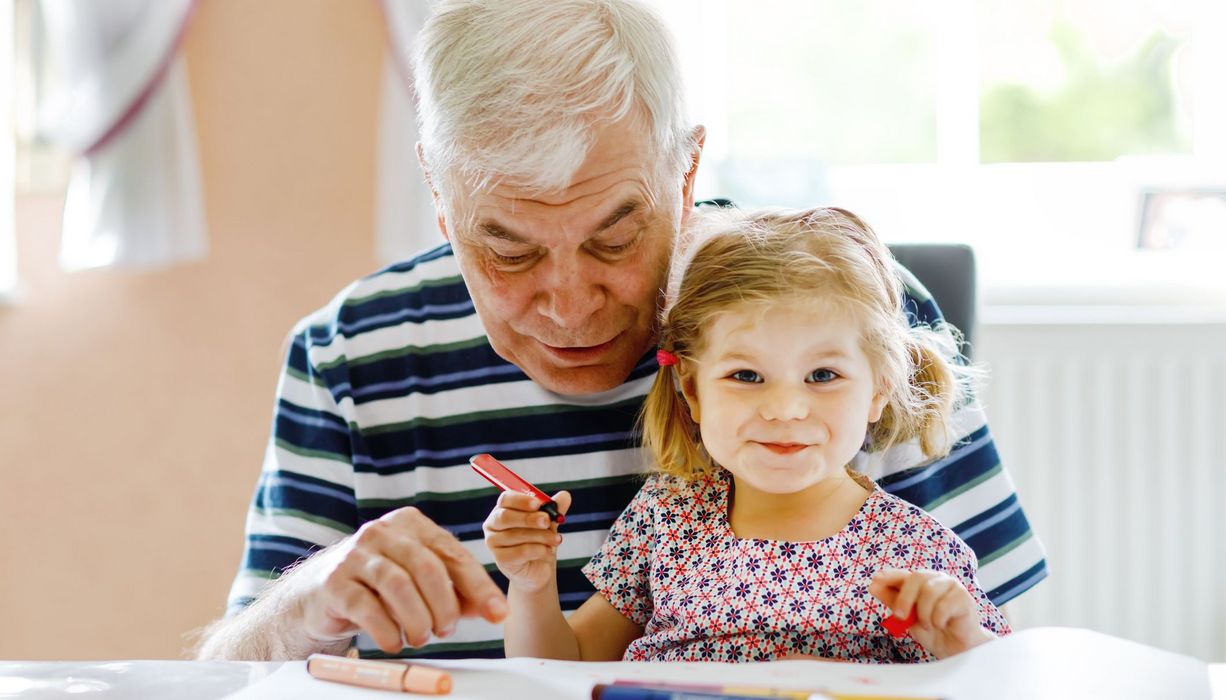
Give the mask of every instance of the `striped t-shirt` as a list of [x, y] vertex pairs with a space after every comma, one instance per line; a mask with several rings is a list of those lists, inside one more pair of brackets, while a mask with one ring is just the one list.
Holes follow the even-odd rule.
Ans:
[[[543, 389], [492, 350], [449, 247], [445, 245], [355, 282], [296, 327], [278, 387], [273, 430], [248, 517], [244, 557], [230, 593], [228, 614], [237, 612], [294, 562], [355, 532], [363, 523], [410, 504], [454, 534], [505, 589], [506, 584], [483, 543], [482, 523], [495, 503], [497, 492], [467, 465], [470, 455], [488, 451], [547, 493], [566, 488], [574, 495], [558, 554], [558, 583], [563, 611], [574, 610], [594, 592], [581, 567], [598, 551], [615, 519], [632, 500], [649, 465], [634, 430], [637, 413], [657, 370], [653, 351], [645, 355], [622, 386], [596, 395], [564, 396]], [[980, 581], [998, 606], [1046, 576], [1043, 550], [1031, 530], [978, 407], [966, 406], [955, 417], [962, 439], [948, 457], [924, 466], [916, 444], [857, 457], [854, 467], [879, 481], [882, 488], [923, 508], [967, 542], [979, 558]], [[415, 657], [501, 657], [503, 630], [480, 619], [463, 619], [452, 636], [400, 654]], [[914, 323], [939, 319], [935, 304], [915, 279], [907, 273], [907, 310]], [[381, 657], [382, 653], [364, 633], [356, 641], [362, 655]]]

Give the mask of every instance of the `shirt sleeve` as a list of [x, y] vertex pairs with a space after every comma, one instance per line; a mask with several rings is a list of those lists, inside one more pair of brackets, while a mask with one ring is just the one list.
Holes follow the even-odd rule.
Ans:
[[[263, 465], [247, 515], [243, 556], [228, 598], [226, 615], [233, 615], [247, 606], [276, 578], [308, 555], [353, 533], [359, 525], [354, 492], [350, 433], [332, 386], [345, 370], [338, 337], [327, 324], [314, 326], [304, 321], [294, 332], [278, 383], [272, 433], [265, 451]], [[341, 358], [325, 365], [333, 355]]]
[[[1048, 576], [1044, 548], [1033, 532], [1016, 493], [1016, 487], [1001, 460], [981, 406], [973, 396], [957, 407], [954, 418], [957, 437], [949, 455], [926, 465], [916, 442], [902, 444], [877, 453], [861, 453], [856, 460], [856, 468], [876, 480], [883, 490], [920, 507], [968, 543], [980, 564], [979, 577], [990, 600], [999, 607]], [[899, 266], [905, 285], [904, 309], [912, 325], [934, 324], [943, 318], [933, 298], [914, 276]]]
[[650, 573], [655, 541], [655, 515], [660, 503], [662, 490], [657, 476], [652, 475], [614, 523], [604, 544], [582, 570], [598, 592], [606, 598], [611, 605], [636, 624], [646, 626], [652, 616], [654, 608], [650, 588]]

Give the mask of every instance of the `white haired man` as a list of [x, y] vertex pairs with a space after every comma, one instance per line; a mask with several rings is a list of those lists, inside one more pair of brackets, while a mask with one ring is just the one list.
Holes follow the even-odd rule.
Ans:
[[[666, 29], [638, 0], [441, 0], [417, 40], [416, 73], [421, 131], [420, 160], [432, 188], [445, 245], [356, 282], [296, 328], [280, 382], [274, 429], [248, 520], [246, 548], [226, 617], [206, 630], [201, 658], [286, 659], [356, 647], [366, 656], [501, 656], [506, 599], [491, 574], [481, 528], [496, 496], [466, 465], [469, 455], [491, 451], [544, 490], [568, 489], [574, 499], [559, 552], [559, 596], [565, 610], [577, 608], [594, 590], [580, 571], [636, 491], [645, 465], [637, 445], [636, 415], [655, 372], [653, 322], [674, 239], [694, 205], [693, 184], [705, 133], [686, 120], [679, 73]], [[946, 461], [918, 468], [909, 449], [862, 456], [860, 465], [887, 489], [930, 510], [967, 540], [981, 560], [980, 580], [999, 605], [1043, 578], [1046, 566], [978, 409], [968, 407], [959, 418], [964, 439]], [[920, 322], [940, 317], [926, 293], [916, 287], [906, 301]]]

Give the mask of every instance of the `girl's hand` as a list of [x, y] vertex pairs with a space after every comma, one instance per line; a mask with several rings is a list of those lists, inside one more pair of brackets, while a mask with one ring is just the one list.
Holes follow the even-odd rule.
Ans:
[[912, 571], [897, 569], [882, 569], [875, 574], [870, 584], [870, 593], [890, 608], [896, 617], [904, 620], [914, 608], [917, 620], [908, 632], [920, 645], [939, 658], [946, 658], [996, 638], [994, 634], [980, 625], [977, 603], [959, 580], [947, 574], [928, 570]]
[[[482, 524], [485, 540], [499, 570], [516, 586], [526, 592], [537, 592], [554, 580], [556, 573], [556, 549], [563, 539], [557, 530], [557, 523], [551, 521], [549, 515], [538, 510], [536, 500], [525, 494], [507, 491], [500, 494], [496, 507]], [[553, 497], [561, 514], [565, 514], [572, 502], [569, 492], [562, 491]]]

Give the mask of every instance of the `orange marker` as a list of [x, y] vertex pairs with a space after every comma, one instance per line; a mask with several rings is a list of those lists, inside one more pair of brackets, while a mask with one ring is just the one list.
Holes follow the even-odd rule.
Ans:
[[323, 680], [378, 689], [437, 695], [447, 694], [452, 690], [451, 676], [445, 671], [425, 666], [396, 662], [355, 659], [323, 654], [311, 654], [307, 660], [307, 671], [313, 677]]

